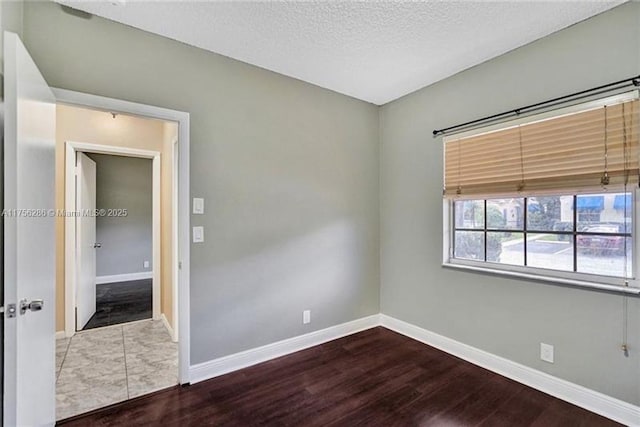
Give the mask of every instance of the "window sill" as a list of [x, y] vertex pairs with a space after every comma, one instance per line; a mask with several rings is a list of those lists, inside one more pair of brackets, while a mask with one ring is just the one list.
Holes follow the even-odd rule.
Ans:
[[493, 268], [474, 266], [449, 262], [445, 262], [441, 265], [446, 268], [469, 271], [477, 272], [494, 275], [508, 277], [538, 281], [554, 284], [577, 287], [622, 294], [636, 296], [640, 296], [640, 288], [636, 287], [629, 287], [600, 283], [571, 279], [543, 275], [511, 271]]

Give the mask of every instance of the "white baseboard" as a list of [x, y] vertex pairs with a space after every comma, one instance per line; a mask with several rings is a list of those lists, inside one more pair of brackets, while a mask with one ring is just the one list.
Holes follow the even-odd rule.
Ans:
[[640, 407], [553, 376], [454, 340], [389, 316], [380, 314], [381, 326], [434, 347], [472, 363], [543, 392], [611, 419], [630, 426], [640, 426]]
[[560, 399], [629, 426], [640, 427], [640, 407], [509, 360], [386, 315], [381, 314], [370, 316], [328, 328], [216, 359], [191, 366], [189, 372], [191, 383], [196, 383], [311, 347], [374, 327], [381, 326], [436, 348], [484, 368]]
[[178, 342], [177, 337], [174, 330], [168, 321], [164, 313], [161, 314], [161, 319], [163, 323], [170, 335], [173, 342]]
[[96, 284], [114, 283], [121, 282], [140, 280], [149, 279], [153, 278], [153, 271], [145, 271], [143, 272], [131, 273], [115, 275], [97, 276], [96, 279]]
[[379, 315], [373, 315], [345, 323], [266, 345], [191, 366], [189, 372], [191, 383], [195, 383], [212, 378], [266, 361], [289, 354], [377, 326], [380, 324]]
[[62, 330], [64, 331], [56, 331], [55, 336], [56, 339], [60, 339], [65, 338], [67, 337], [66, 332], [66, 331]]

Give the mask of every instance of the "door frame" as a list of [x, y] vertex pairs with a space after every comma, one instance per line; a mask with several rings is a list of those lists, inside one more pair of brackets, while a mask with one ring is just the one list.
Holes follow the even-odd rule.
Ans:
[[[152, 159], [152, 264], [152, 318], [159, 321], [161, 317], [161, 247], [160, 208], [161, 190], [160, 186], [161, 174], [161, 156], [160, 152], [148, 150], [135, 149], [124, 147], [103, 145], [83, 142], [65, 141], [65, 212], [75, 212], [77, 199], [76, 170], [77, 152], [86, 153], [105, 154], [148, 159]], [[75, 308], [77, 303], [76, 299], [78, 262], [77, 255], [76, 232], [77, 216], [65, 216], [65, 336], [70, 337], [76, 333], [77, 322]]]
[[186, 112], [73, 91], [56, 88], [52, 88], [58, 104], [65, 104], [90, 108], [110, 112], [118, 112], [148, 118], [170, 121], [178, 123], [178, 141], [177, 146], [178, 154], [177, 189], [173, 196], [178, 198], [172, 201], [178, 212], [177, 225], [177, 233], [178, 241], [173, 244], [177, 246], [178, 256], [173, 268], [177, 271], [178, 281], [174, 285], [177, 290], [178, 300], [177, 304], [179, 337], [178, 347], [179, 359], [179, 384], [187, 384], [191, 381], [189, 376], [190, 358], [190, 147], [190, 114]]
[[[172, 225], [171, 223], [172, 242], [179, 242], [179, 225], [178, 221], [179, 215], [178, 199], [179, 193], [178, 185], [179, 181], [179, 152], [178, 139], [176, 138], [172, 143], [172, 158], [173, 162], [172, 179]], [[179, 290], [177, 286], [173, 286], [172, 289], [173, 294], [172, 299], [172, 317], [174, 321], [172, 338], [174, 342], [179, 342], [179, 327], [180, 323], [179, 314]], [[180, 261], [178, 244], [172, 245], [172, 262], [174, 266], [179, 266]], [[174, 283], [179, 283], [179, 268], [172, 268], [172, 279]]]

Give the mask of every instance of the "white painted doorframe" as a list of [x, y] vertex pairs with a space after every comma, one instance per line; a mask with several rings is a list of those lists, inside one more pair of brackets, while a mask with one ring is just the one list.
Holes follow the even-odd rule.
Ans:
[[[178, 139], [175, 139], [172, 144], [172, 158], [173, 162], [172, 179], [172, 225], [172, 240], [174, 243], [172, 247], [172, 264], [174, 267], [172, 270], [172, 279], [175, 283], [179, 283], [179, 258], [179, 250], [177, 242], [179, 241], [179, 224], [178, 220], [179, 216], [178, 202], [179, 164], [179, 150]], [[179, 307], [178, 303], [180, 299], [178, 292], [178, 286], [172, 286], [173, 295], [172, 304], [172, 317], [174, 321], [172, 341], [179, 342], [179, 326], [180, 322], [179, 315]]]
[[177, 248], [178, 252], [177, 263], [174, 267], [178, 273], [178, 280], [176, 284], [178, 298], [177, 307], [178, 311], [179, 349], [179, 382], [187, 385], [190, 381], [189, 373], [190, 363], [190, 228], [190, 134], [190, 113], [153, 106], [78, 92], [61, 89], [52, 88], [58, 103], [80, 106], [111, 112], [117, 112], [178, 123], [178, 141], [177, 145], [178, 153], [177, 190], [174, 194], [177, 199], [178, 218], [177, 225]]
[[[105, 154], [150, 159], [152, 160], [152, 255], [153, 261], [152, 278], [152, 318], [158, 321], [161, 317], [161, 256], [160, 201], [161, 197], [160, 180], [161, 154], [156, 151], [133, 149], [125, 147], [102, 145], [83, 142], [65, 141], [65, 213], [76, 212], [77, 189], [76, 182], [76, 165], [77, 153], [88, 153]], [[77, 236], [76, 224], [77, 218], [73, 216], [65, 216], [65, 336], [70, 337], [76, 333], [76, 295], [79, 271], [76, 240]]]

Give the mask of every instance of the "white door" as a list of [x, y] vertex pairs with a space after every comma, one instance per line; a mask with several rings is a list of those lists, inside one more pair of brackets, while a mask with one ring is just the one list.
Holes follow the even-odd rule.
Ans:
[[76, 291], [76, 330], [81, 330], [96, 312], [96, 218], [93, 214], [87, 215], [88, 212], [95, 212], [96, 206], [96, 163], [82, 152], [78, 152], [76, 166], [76, 210], [81, 213], [76, 220], [76, 248], [78, 272]]
[[[54, 204], [55, 100], [53, 94], [20, 40], [16, 34], [4, 32], [4, 107], [5, 111], [4, 132], [4, 234], [4, 301], [5, 305], [4, 382], [3, 405], [5, 426], [29, 426], [52, 425], [55, 419], [55, 227], [53, 215]], [[15, 318], [10, 312], [12, 304], [16, 304]]]

